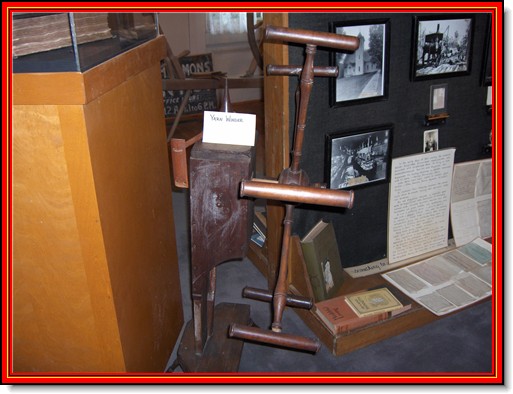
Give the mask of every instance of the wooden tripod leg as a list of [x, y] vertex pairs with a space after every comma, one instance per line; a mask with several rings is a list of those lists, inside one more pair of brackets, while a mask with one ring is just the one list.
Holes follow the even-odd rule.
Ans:
[[203, 276], [194, 281], [192, 285], [193, 316], [194, 346], [194, 351], [196, 355], [202, 355], [204, 347], [208, 338], [208, 328], [207, 309], [207, 301], [208, 285], [206, 279], [207, 275], [203, 275]]
[[216, 267], [213, 267], [209, 273], [209, 278], [207, 298], [206, 302], [207, 312], [207, 330], [208, 336], [209, 338], [213, 335], [214, 317], [215, 298], [216, 284]]
[[214, 266], [207, 274], [193, 283], [193, 311], [195, 347], [195, 353], [198, 355], [202, 354], [204, 348], [206, 343], [213, 333], [216, 283], [216, 267]]

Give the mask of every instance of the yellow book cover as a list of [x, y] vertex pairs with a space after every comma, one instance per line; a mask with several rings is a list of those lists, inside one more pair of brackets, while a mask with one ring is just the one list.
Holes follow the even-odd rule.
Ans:
[[346, 301], [356, 314], [361, 317], [379, 313], [392, 311], [403, 307], [400, 301], [386, 288], [380, 288], [378, 289], [362, 292], [347, 296]]

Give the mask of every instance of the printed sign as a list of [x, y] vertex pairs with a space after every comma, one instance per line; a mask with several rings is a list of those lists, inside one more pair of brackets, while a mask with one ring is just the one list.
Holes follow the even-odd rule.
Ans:
[[[183, 114], [197, 114], [206, 111], [214, 111], [218, 109], [217, 97], [215, 89], [208, 89], [204, 90], [193, 90], [191, 94], [188, 102], [184, 110]], [[190, 77], [194, 73], [213, 72], [212, 55], [209, 53], [190, 56], [181, 57], [179, 61], [186, 77]], [[165, 112], [165, 117], [171, 117], [176, 116], [185, 96], [185, 90], [174, 90], [172, 91], [163, 91], [164, 108]]]
[[256, 115], [239, 113], [206, 111], [204, 115], [203, 138], [203, 142], [225, 144], [237, 145], [254, 146], [255, 141], [256, 119]]

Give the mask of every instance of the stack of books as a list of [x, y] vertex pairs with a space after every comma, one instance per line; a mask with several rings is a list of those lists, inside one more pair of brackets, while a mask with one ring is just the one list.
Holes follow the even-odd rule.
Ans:
[[314, 308], [316, 314], [328, 329], [335, 335], [341, 334], [385, 320], [405, 312], [411, 308], [411, 301], [399, 291], [391, 286], [387, 286], [382, 287], [340, 296], [325, 300], [315, 304]]

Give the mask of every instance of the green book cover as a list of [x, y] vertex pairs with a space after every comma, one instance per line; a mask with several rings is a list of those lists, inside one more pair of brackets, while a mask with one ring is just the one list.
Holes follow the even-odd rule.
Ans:
[[301, 244], [306, 266], [314, 294], [314, 301], [317, 302], [331, 298], [336, 295], [343, 282], [343, 271], [337, 242], [334, 229], [332, 223], [321, 220], [315, 225], [301, 241]]

